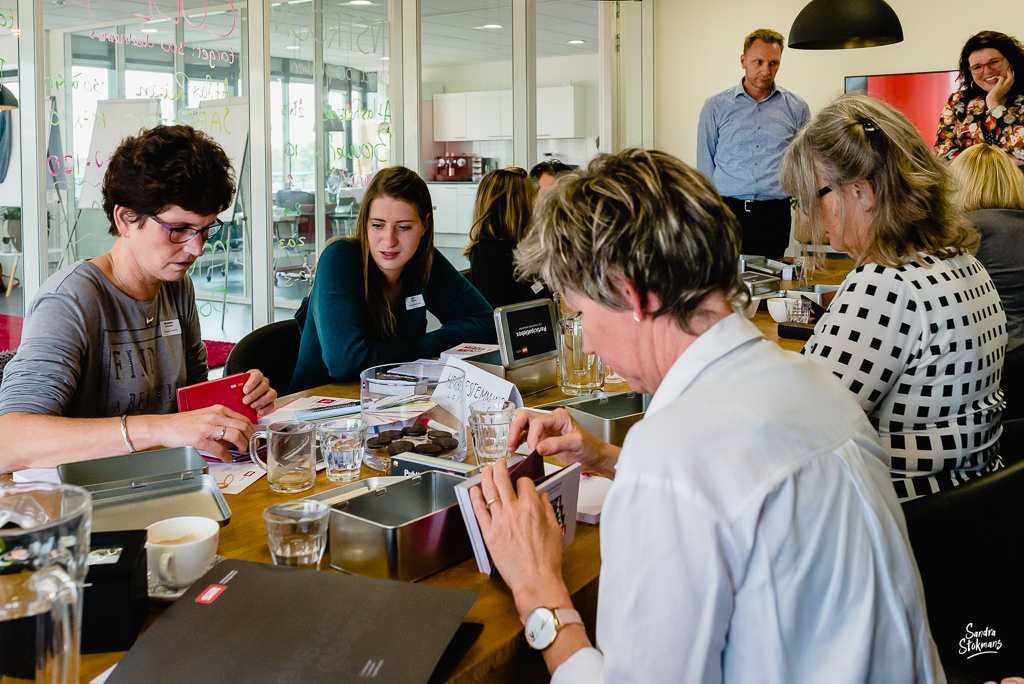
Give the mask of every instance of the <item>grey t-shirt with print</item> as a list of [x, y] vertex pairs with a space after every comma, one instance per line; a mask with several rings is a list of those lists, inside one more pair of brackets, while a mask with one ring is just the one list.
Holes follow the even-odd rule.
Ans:
[[0, 414], [19, 412], [80, 418], [93, 418], [141, 414], [167, 414], [177, 411], [176, 389], [207, 379], [207, 351], [202, 341], [192, 282], [187, 276], [178, 282], [163, 282], [155, 299], [137, 302], [117, 289], [94, 264], [81, 260], [56, 272], [43, 285], [27, 311], [18, 353], [6, 367], [0, 387]]

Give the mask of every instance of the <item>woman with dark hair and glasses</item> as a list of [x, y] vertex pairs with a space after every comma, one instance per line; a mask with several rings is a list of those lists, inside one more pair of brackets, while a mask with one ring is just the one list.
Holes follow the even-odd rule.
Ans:
[[[236, 185], [230, 163], [222, 148], [209, 137], [186, 126], [159, 126], [125, 140], [109, 160], [103, 183], [104, 206], [115, 241], [110, 251], [94, 259], [79, 261], [56, 272], [43, 284], [27, 311], [19, 353], [6, 367], [0, 392], [0, 470], [9, 471], [109, 456], [155, 447], [193, 446], [230, 461], [229, 447], [245, 451], [254, 428], [247, 418], [220, 405], [177, 414], [176, 388], [207, 380], [207, 361], [189, 269], [223, 225], [216, 216], [231, 203]], [[262, 415], [272, 410], [276, 394], [260, 371], [252, 370], [244, 389], [244, 402]]]
[[1024, 164], [1024, 82], [1015, 80], [1015, 73], [1024, 74], [1024, 46], [1014, 37], [994, 31], [982, 31], [968, 39], [962, 50], [958, 66], [961, 89], [951, 95], [941, 114], [934, 151], [950, 161], [970, 145], [984, 142], [999, 148], [1011, 155], [1018, 167]]
[[832, 248], [857, 259], [857, 267], [847, 276], [803, 351], [836, 375], [850, 388], [876, 430], [889, 456], [895, 489], [901, 500], [908, 500], [948, 488], [997, 469], [1001, 414], [1004, 403], [999, 386], [1007, 338], [1005, 313], [990, 275], [972, 254], [979, 245], [978, 234], [952, 202], [952, 180], [946, 164], [935, 156], [905, 115], [868, 96], [846, 95], [826, 107], [798, 134], [784, 155], [781, 171], [782, 186], [797, 199], [818, 243], [827, 238]]

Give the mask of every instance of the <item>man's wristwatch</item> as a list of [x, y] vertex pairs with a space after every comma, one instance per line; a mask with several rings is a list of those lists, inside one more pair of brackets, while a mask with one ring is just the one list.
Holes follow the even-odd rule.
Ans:
[[570, 624], [584, 624], [577, 610], [567, 608], [555, 609], [544, 607], [538, 607], [530, 613], [525, 623], [525, 637], [531, 648], [538, 650], [543, 650], [549, 647], [554, 641], [559, 630], [563, 627]]

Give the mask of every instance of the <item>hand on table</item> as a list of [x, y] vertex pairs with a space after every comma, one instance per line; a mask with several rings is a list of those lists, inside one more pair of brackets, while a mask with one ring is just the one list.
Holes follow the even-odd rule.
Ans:
[[531, 451], [535, 450], [543, 457], [552, 457], [564, 463], [580, 462], [586, 470], [590, 470], [610, 478], [614, 477], [614, 467], [621, 449], [602, 441], [580, 427], [565, 409], [558, 409], [550, 413], [542, 413], [525, 410], [518, 412], [510, 428], [508, 448], [512, 452], [525, 441]]
[[243, 404], [250, 406], [257, 411], [259, 417], [266, 415], [274, 410], [274, 403], [278, 395], [277, 391], [270, 387], [269, 380], [257, 369], [248, 370], [250, 376], [243, 388]]
[[522, 478], [517, 482], [518, 492], [514, 488], [504, 459], [499, 459], [493, 467], [483, 468], [480, 488], [471, 488], [470, 494], [474, 511], [479, 522], [484, 541], [495, 565], [512, 591], [522, 620], [536, 607], [570, 607], [571, 601], [561, 575], [562, 538], [561, 531], [547, 494], [538, 495], [533, 482], [528, 478]]
[[233, 446], [243, 453], [248, 450], [249, 439], [255, 430], [249, 419], [221, 405], [217, 405], [198, 410], [166, 415], [150, 415], [128, 416], [127, 427], [136, 450], [157, 446], [172, 447], [189, 446], [210, 453], [225, 462], [232, 462], [232, 457], [227, 450]]
[[[1024, 684], [1024, 678], [1018, 677], [1011, 677], [1005, 678], [998, 684]], [[989, 681], [984, 684], [997, 684], [997, 682], [993, 681]]]

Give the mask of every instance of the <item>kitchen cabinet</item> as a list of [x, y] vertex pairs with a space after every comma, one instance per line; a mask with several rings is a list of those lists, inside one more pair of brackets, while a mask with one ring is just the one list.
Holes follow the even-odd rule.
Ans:
[[537, 113], [537, 139], [560, 138], [576, 138], [585, 137], [585, 94], [583, 86], [562, 86], [564, 87], [538, 88], [536, 101]]
[[467, 120], [466, 93], [442, 93], [433, 96], [434, 109], [433, 124], [435, 141], [461, 141], [468, 140], [467, 133]]
[[[468, 140], [491, 140], [512, 137], [511, 120], [511, 92], [509, 89], [507, 98], [503, 98], [500, 91], [481, 91], [464, 93], [466, 100], [466, 134]], [[508, 111], [505, 115], [508, 125], [506, 134], [503, 125], [503, 108], [504, 102], [508, 102]]]
[[435, 233], [455, 234], [468, 236], [472, 223], [472, 213], [478, 187], [477, 183], [428, 183], [432, 201]]

